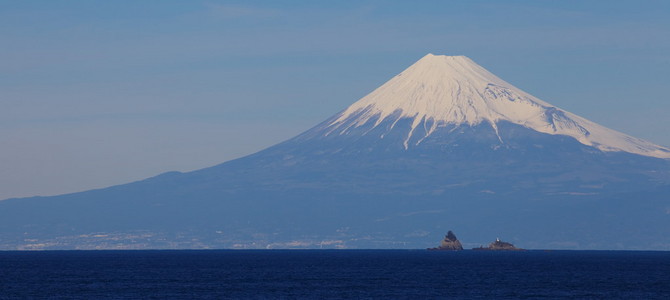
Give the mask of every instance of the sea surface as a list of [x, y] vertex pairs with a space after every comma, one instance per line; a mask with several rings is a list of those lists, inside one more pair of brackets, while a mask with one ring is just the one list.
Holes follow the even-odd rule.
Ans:
[[635, 299], [670, 299], [670, 252], [618, 251], [544, 251], [498, 252], [475, 251], [443, 252], [419, 250], [231, 250], [171, 251], [88, 251], [0, 252], [0, 299], [48, 298], [55, 299], [216, 299], [229, 298], [252, 299], [322, 299], [326, 298], [395, 299], [481, 298], [490, 299], [524, 298]]

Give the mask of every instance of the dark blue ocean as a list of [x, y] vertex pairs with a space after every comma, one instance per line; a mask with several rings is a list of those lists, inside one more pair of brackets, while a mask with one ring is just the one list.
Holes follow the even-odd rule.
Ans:
[[338, 298], [420, 299], [425, 298], [475, 298], [498, 299], [515, 298], [670, 299], [670, 252], [612, 251], [557, 251], [481, 252], [477, 251], [435, 252], [420, 250], [268, 250], [262, 251], [215, 250], [211, 251], [82, 251], [0, 252], [0, 299], [46, 298], [81, 299], [133, 299], [251, 298], [309, 298], [313, 299]]

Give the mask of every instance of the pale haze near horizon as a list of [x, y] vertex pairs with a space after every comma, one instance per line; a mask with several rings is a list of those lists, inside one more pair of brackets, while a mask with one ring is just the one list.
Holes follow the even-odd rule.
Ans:
[[169, 171], [188, 171], [214, 165], [257, 151], [298, 134], [361, 98], [426, 54], [466, 55], [494, 74], [541, 99], [610, 128], [670, 147], [670, 99], [665, 88], [670, 77], [670, 3], [657, 1], [565, 1], [557, 2], [543, 1], [439, 1], [401, 4], [378, 1], [358, 1], [333, 3], [242, 1], [66, 1], [0, 1], [0, 94], [1, 104], [0, 199], [74, 192], [134, 181]]

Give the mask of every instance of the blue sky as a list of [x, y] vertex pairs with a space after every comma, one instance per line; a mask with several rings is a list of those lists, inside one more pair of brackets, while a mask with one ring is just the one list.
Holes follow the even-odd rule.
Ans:
[[670, 77], [670, 1], [244, 1], [0, 1], [0, 144], [0, 198], [66, 193], [134, 181], [172, 170], [187, 171], [209, 166], [251, 153], [296, 135], [354, 102], [426, 54], [465, 55], [507, 81], [548, 102], [609, 127], [663, 145], [670, 146], [670, 97], [667, 88]]

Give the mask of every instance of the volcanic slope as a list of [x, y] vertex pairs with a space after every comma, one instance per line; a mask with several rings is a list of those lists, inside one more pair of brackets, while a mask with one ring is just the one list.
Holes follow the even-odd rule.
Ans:
[[172, 172], [130, 184], [60, 196], [13, 199], [0, 202], [0, 247], [7, 249], [136, 248], [428, 248], [450, 228], [460, 232], [465, 248], [478, 246], [498, 236], [524, 248], [585, 249], [670, 249], [670, 149], [601, 126], [541, 100], [507, 83], [464, 56], [439, 56], [429, 54], [348, 108], [298, 136], [254, 154], [205, 169], [187, 173]]

